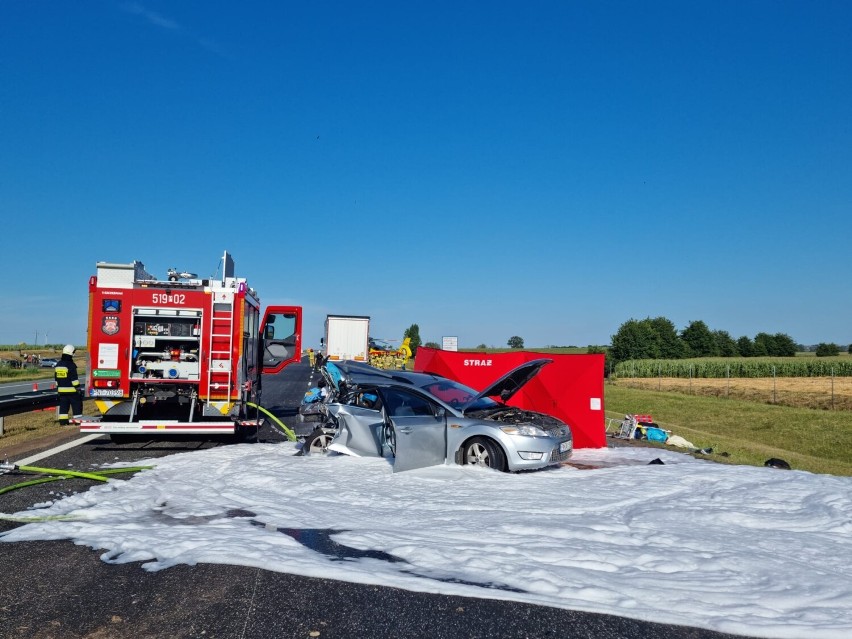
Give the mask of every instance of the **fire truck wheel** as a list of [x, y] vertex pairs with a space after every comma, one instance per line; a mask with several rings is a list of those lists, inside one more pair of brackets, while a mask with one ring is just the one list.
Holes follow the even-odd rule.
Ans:
[[304, 455], [319, 454], [325, 454], [328, 452], [327, 448], [334, 436], [320, 429], [317, 429], [310, 434], [305, 440], [302, 447], [302, 451]]

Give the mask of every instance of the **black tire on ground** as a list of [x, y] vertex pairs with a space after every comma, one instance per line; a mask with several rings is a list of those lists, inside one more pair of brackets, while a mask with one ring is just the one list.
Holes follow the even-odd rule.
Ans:
[[305, 440], [302, 447], [302, 452], [304, 455], [319, 454], [325, 454], [328, 452], [327, 448], [334, 436], [320, 429], [319, 429], [312, 432]]
[[494, 441], [484, 437], [475, 437], [467, 442], [463, 445], [461, 462], [465, 465], [482, 465], [500, 471], [506, 471], [506, 462], [504, 453], [501, 447]]

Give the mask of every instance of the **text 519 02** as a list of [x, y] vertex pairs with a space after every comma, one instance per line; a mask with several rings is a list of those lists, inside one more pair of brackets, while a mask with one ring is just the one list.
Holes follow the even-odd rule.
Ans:
[[186, 298], [185, 294], [171, 293], [153, 293], [152, 298], [152, 304], [167, 304], [184, 305], [186, 302]]

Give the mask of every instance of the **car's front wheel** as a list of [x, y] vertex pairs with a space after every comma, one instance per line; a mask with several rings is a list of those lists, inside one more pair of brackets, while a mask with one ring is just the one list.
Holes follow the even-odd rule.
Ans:
[[302, 451], [304, 455], [321, 454], [326, 454], [328, 451], [328, 446], [331, 442], [334, 436], [333, 435], [322, 430], [316, 430], [305, 439], [302, 447]]
[[506, 462], [504, 454], [500, 446], [493, 441], [482, 437], [478, 437], [470, 440], [464, 445], [462, 453], [462, 463], [466, 465], [480, 465], [504, 472], [506, 468]]

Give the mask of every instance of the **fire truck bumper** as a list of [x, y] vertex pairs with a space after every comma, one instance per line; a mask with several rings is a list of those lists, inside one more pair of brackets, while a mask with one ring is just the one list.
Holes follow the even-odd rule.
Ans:
[[144, 420], [137, 422], [117, 422], [83, 421], [79, 427], [79, 432], [90, 434], [94, 433], [107, 434], [133, 434], [157, 436], [187, 434], [234, 434], [238, 426], [249, 428], [258, 428], [262, 422], [258, 420], [243, 421], [238, 423], [230, 421], [192, 422], [184, 422], [165, 420]]

